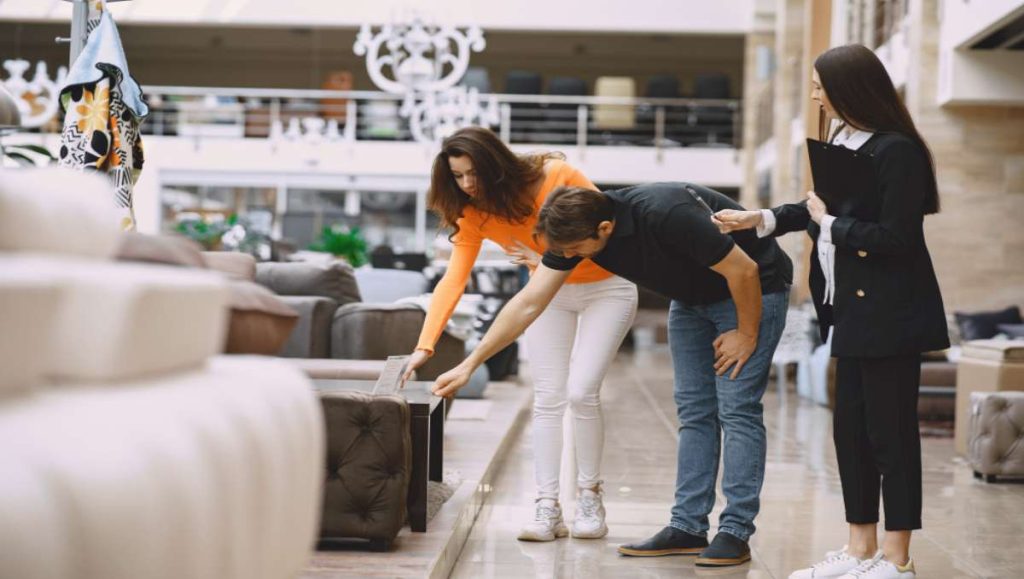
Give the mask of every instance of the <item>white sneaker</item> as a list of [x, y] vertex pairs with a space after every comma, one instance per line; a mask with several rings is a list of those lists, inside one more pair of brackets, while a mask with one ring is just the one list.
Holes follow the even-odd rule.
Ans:
[[537, 499], [535, 517], [533, 521], [524, 526], [519, 535], [517, 540], [543, 542], [552, 541], [560, 537], [568, 536], [568, 530], [564, 523], [561, 509], [554, 499]]
[[813, 565], [812, 567], [798, 570], [789, 575], [789, 579], [811, 579], [834, 578], [841, 576], [855, 569], [865, 561], [849, 555], [846, 545], [840, 550], [827, 552], [825, 559]]
[[573, 538], [590, 539], [597, 539], [608, 535], [608, 528], [605, 521], [606, 513], [602, 500], [602, 492], [598, 484], [592, 489], [581, 489], [577, 499], [575, 517], [572, 526], [572, 534]]
[[865, 560], [858, 567], [839, 577], [839, 579], [915, 579], [916, 575], [913, 560], [908, 560], [907, 564], [902, 566], [897, 565], [885, 560], [880, 550], [872, 559]]

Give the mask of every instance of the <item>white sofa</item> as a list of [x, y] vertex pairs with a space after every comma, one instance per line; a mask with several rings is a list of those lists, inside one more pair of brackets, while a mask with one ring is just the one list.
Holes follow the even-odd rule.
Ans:
[[307, 378], [290, 364], [267, 357], [220, 356], [227, 319], [226, 282], [213, 274], [166, 267], [109, 263], [117, 238], [117, 221], [107, 209], [112, 195], [104, 179], [75, 173], [48, 171], [5, 171], [0, 182], [0, 577], [24, 579], [238, 579], [294, 577], [307, 563], [316, 539], [324, 466], [324, 428], [320, 405]]

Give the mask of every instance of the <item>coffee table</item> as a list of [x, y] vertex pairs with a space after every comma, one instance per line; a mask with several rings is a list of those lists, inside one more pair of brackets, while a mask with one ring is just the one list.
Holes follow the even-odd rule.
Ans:
[[[410, 526], [413, 532], [426, 532], [427, 498], [427, 480], [441, 482], [443, 477], [443, 445], [445, 400], [430, 393], [433, 382], [407, 382], [404, 388], [395, 392], [408, 402], [411, 413], [410, 430], [412, 446], [412, 466], [407, 504]], [[371, 393], [376, 385], [374, 381], [320, 379], [312, 381], [318, 392], [342, 391], [355, 391]]]

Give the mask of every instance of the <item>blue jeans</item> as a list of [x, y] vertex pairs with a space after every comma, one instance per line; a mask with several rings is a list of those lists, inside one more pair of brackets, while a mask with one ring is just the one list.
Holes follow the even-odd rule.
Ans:
[[754, 521], [760, 506], [759, 498], [765, 471], [766, 440], [761, 399], [765, 391], [772, 358], [784, 328], [788, 303], [788, 290], [762, 296], [762, 312], [757, 347], [735, 381], [727, 375], [715, 376], [713, 342], [720, 334], [737, 328], [736, 306], [731, 299], [705, 306], [688, 306], [677, 301], [671, 303], [668, 327], [675, 377], [674, 395], [680, 424], [675, 498], [670, 525], [691, 534], [705, 536], [709, 529], [708, 516], [715, 503], [715, 486], [721, 453], [720, 440], [724, 432], [724, 470], [722, 488], [728, 503], [719, 519], [719, 530], [746, 541], [755, 531]]

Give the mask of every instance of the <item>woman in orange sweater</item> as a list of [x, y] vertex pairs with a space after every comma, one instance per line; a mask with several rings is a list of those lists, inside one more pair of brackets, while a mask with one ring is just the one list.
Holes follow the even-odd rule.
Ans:
[[[519, 540], [550, 541], [569, 534], [558, 505], [563, 416], [567, 405], [571, 407], [575, 426], [578, 496], [572, 535], [578, 538], [601, 538], [607, 534], [599, 475], [604, 435], [599, 393], [605, 373], [635, 316], [637, 301], [636, 286], [587, 260], [578, 266], [548, 308], [526, 331], [526, 347], [534, 384], [533, 434], [535, 455], [535, 478], [538, 490], [534, 520], [523, 527]], [[429, 357], [464, 290], [484, 238], [503, 246], [515, 262], [534, 268], [545, 248], [532, 237], [539, 209], [551, 190], [561, 186], [597, 188], [557, 153], [516, 156], [491, 130], [470, 126], [445, 139], [433, 165], [428, 204], [441, 218], [442, 227], [452, 227], [453, 252], [446, 273], [436, 287], [409, 369], [419, 368]]]

